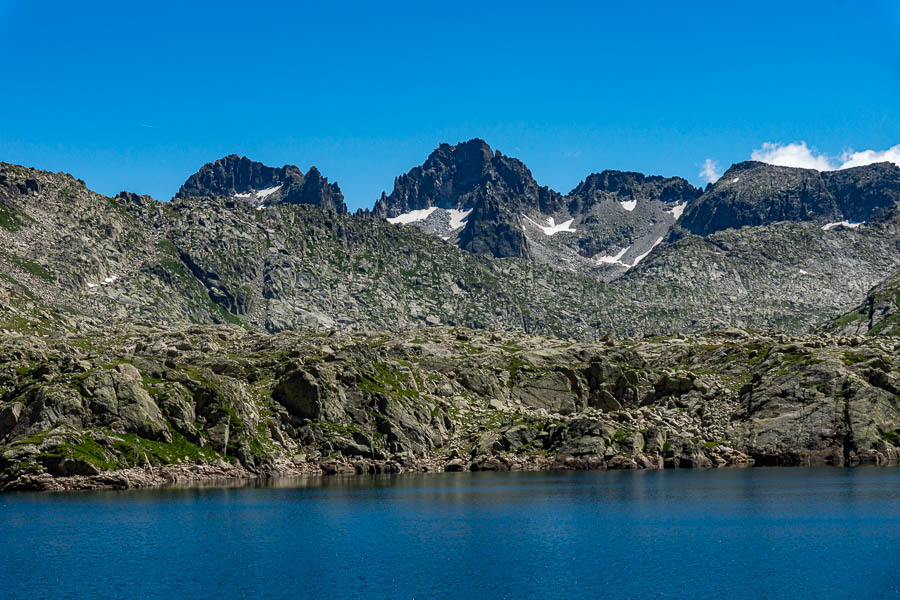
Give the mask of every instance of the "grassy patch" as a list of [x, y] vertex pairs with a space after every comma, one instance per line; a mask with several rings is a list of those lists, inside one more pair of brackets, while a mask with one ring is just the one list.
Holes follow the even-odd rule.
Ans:
[[844, 353], [843, 357], [843, 361], [845, 365], [850, 365], [857, 364], [863, 362], [867, 360], [866, 356], [860, 353], [849, 351]]
[[39, 264], [16, 255], [7, 253], [6, 255], [7, 259], [20, 269], [47, 281], [55, 281], [55, 277], [45, 268]]
[[216, 460], [221, 457], [209, 446], [200, 447], [190, 442], [180, 433], [172, 431], [172, 443], [167, 443], [149, 440], [133, 434], [111, 434], [112, 439], [115, 450], [124, 457], [129, 465], [143, 465], [147, 460], [153, 465], [177, 464], [186, 460], [190, 462], [207, 462]]
[[23, 228], [31, 219], [7, 207], [0, 205], [0, 227], [1, 227], [11, 232], [16, 232]]
[[38, 459], [59, 459], [66, 458], [79, 459], [89, 463], [102, 470], [110, 470], [118, 468], [118, 464], [114, 457], [109, 454], [103, 447], [91, 438], [84, 435], [78, 443], [68, 442], [64, 443], [48, 451], [44, 452], [38, 455]]

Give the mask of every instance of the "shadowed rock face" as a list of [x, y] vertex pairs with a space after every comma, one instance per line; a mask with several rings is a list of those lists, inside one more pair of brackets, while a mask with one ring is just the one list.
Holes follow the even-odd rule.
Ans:
[[702, 191], [680, 177], [647, 176], [636, 172], [606, 170], [590, 175], [568, 194], [569, 208], [573, 213], [579, 213], [602, 198], [614, 199], [620, 202], [631, 200], [653, 200], [665, 203], [686, 203], [694, 200], [701, 195]]
[[203, 166], [197, 173], [190, 176], [176, 194], [176, 198], [203, 197], [240, 197], [254, 204], [305, 204], [340, 213], [346, 213], [347, 209], [341, 192], [337, 184], [329, 184], [317, 169], [312, 166], [305, 176], [298, 167], [291, 165], [276, 168], [233, 154]]
[[408, 212], [434, 207], [464, 211], [472, 210], [465, 227], [459, 234], [459, 246], [474, 253], [491, 255], [497, 257], [526, 257], [527, 251], [519, 220], [522, 213], [554, 213], [563, 207], [563, 195], [538, 185], [525, 165], [521, 161], [493, 151], [481, 138], [454, 145], [443, 144], [430, 154], [424, 164], [395, 179], [394, 189], [390, 195], [383, 195], [375, 204], [373, 212], [376, 217], [392, 218]]
[[[442, 143], [422, 165], [397, 178], [392, 193], [381, 197], [375, 204], [374, 216], [392, 219], [411, 212], [434, 208], [439, 209], [412, 224], [448, 239], [469, 252], [497, 257], [525, 257], [559, 268], [607, 273], [609, 279], [623, 271], [628, 260], [645, 254], [676, 220], [672, 207], [696, 199], [702, 192], [683, 179], [648, 176], [633, 172], [605, 171], [591, 175], [566, 196], [537, 183], [523, 162], [493, 151], [483, 140], [475, 139], [452, 146]], [[471, 211], [462, 227], [450, 230], [441, 216], [444, 210]], [[592, 257], [606, 253], [614, 255], [627, 248], [619, 263], [591, 262]], [[553, 225], [571, 221], [570, 226], [554, 232]]]
[[704, 236], [723, 229], [765, 225], [781, 221], [811, 221], [821, 225], [847, 220], [854, 222], [867, 221], [891, 209], [900, 202], [900, 168], [890, 163], [882, 163], [831, 172], [777, 166], [751, 161], [733, 165], [702, 197], [687, 206], [677, 226], [682, 231]]

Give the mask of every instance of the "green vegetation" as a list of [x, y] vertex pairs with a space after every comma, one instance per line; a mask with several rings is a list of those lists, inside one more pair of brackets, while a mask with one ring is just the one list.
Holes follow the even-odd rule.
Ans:
[[414, 376], [408, 373], [394, 371], [387, 365], [378, 363], [373, 365], [375, 373], [367, 372], [362, 374], [357, 385], [360, 390], [369, 393], [380, 393], [401, 401], [420, 401], [420, 394], [416, 389], [409, 386], [407, 382], [414, 380]]
[[183, 462], [211, 462], [221, 457], [208, 445], [201, 447], [188, 441], [185, 437], [176, 431], [172, 431], [172, 443], [166, 443], [145, 439], [133, 434], [110, 434], [116, 452], [122, 455], [129, 465], [143, 465], [147, 460], [153, 465], [177, 464]]
[[39, 264], [11, 253], [6, 253], [5, 256], [8, 260], [21, 269], [46, 281], [50, 282], [55, 281], [55, 278], [46, 268]]
[[23, 228], [31, 219], [25, 215], [3, 205], [0, 205], [0, 226], [10, 232], [16, 232]]
[[842, 316], [835, 321], [836, 325], [844, 326], [858, 321], [864, 320], [868, 317], [858, 311], [853, 311]]
[[113, 456], [99, 444], [86, 434], [82, 434], [79, 441], [71, 442], [66, 442], [38, 455], [38, 460], [42, 462], [49, 460], [56, 460], [68, 458], [83, 460], [101, 470], [117, 469], [119, 465]]
[[844, 353], [843, 358], [844, 364], [848, 365], [852, 365], [867, 361], [867, 356], [860, 353], [856, 352], [849, 351]]

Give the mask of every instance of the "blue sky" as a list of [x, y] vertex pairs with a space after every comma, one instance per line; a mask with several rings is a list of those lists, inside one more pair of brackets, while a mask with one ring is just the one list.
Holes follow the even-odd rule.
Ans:
[[699, 185], [706, 160], [715, 172], [768, 150], [839, 166], [846, 151], [884, 151], [900, 143], [900, 3], [883, 1], [709, 3], [494, 2], [410, 3], [368, 2], [45, 2], [0, 0], [0, 160], [73, 173], [98, 191], [110, 194], [126, 189], [168, 200], [187, 176], [204, 163], [234, 151], [272, 165], [317, 166], [331, 181], [338, 181], [351, 208], [370, 206], [382, 190], [390, 191], [395, 176], [420, 163], [437, 144], [482, 136], [494, 148], [525, 161], [540, 182], [566, 193], [590, 172], [611, 168], [684, 176]]

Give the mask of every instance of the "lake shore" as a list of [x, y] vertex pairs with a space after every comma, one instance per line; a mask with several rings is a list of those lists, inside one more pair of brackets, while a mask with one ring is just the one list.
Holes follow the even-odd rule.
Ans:
[[631, 455], [562, 457], [556, 456], [503, 454], [480, 456], [471, 459], [453, 458], [420, 458], [396, 457], [386, 460], [330, 458], [324, 460], [303, 462], [281, 461], [270, 468], [256, 471], [222, 460], [217, 462], [137, 467], [106, 471], [98, 474], [55, 476], [48, 473], [23, 474], [0, 481], [0, 492], [37, 491], [119, 490], [207, 484], [216, 487], [227, 482], [262, 480], [286, 477], [325, 477], [339, 475], [360, 475], [486, 471], [559, 471], [746, 468], [767, 466], [814, 467], [899, 466], [898, 457], [874, 453], [854, 457], [849, 461], [843, 461], [841, 456], [806, 452], [789, 452], [782, 455], [753, 457], [726, 448], [727, 452], [701, 454], [691, 457], [667, 458], [661, 455]]

